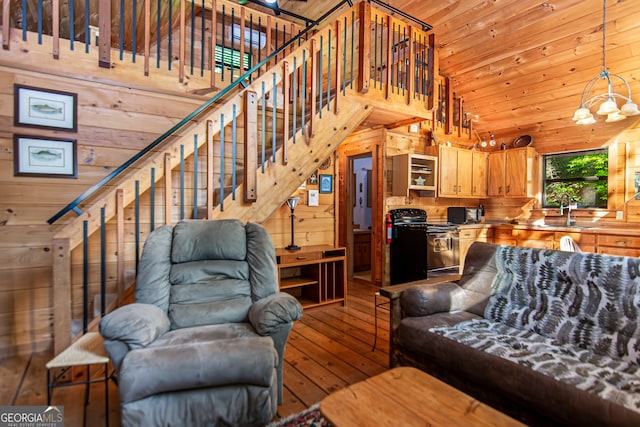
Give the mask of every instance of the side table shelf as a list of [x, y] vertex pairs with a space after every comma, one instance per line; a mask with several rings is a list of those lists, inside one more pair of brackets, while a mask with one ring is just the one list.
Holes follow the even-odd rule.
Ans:
[[289, 293], [298, 299], [304, 308], [308, 308], [338, 303], [344, 305], [346, 301], [346, 248], [327, 246], [309, 246], [296, 251], [281, 249], [276, 249], [280, 290]]

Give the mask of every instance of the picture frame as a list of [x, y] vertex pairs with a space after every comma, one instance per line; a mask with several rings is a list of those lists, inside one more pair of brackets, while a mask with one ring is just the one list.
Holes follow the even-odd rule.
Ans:
[[333, 176], [329, 174], [320, 174], [319, 177], [319, 193], [332, 193], [333, 187]]
[[14, 134], [14, 176], [35, 177], [77, 178], [77, 143], [76, 139], [45, 137]]
[[316, 170], [309, 176], [308, 180], [308, 184], [311, 185], [317, 185], [318, 183], [318, 170]]
[[26, 127], [57, 130], [62, 130], [72, 132], [77, 132], [77, 94], [69, 92], [38, 88], [24, 85], [14, 84], [14, 125], [17, 127]]

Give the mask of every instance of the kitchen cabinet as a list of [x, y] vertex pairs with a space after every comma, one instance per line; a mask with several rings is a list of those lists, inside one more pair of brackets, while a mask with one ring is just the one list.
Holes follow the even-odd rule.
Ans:
[[537, 190], [538, 170], [538, 156], [534, 149], [530, 147], [519, 148], [489, 153], [488, 158], [488, 182], [487, 195], [490, 197], [534, 197]]
[[471, 196], [476, 197], [483, 198], [487, 196], [487, 180], [488, 158], [488, 153], [479, 151], [472, 151], [472, 187]]
[[338, 303], [345, 305], [347, 291], [346, 266], [346, 249], [342, 247], [324, 246], [308, 246], [296, 251], [281, 249], [276, 249], [276, 257], [278, 268], [279, 287], [281, 291], [289, 293], [298, 299], [304, 308], [308, 308]]
[[492, 242], [493, 238], [493, 229], [489, 227], [476, 228], [478, 227], [470, 228], [460, 227], [459, 232], [459, 262], [460, 264], [459, 271], [461, 275], [464, 267], [464, 262], [469, 248], [475, 241], [488, 242]]
[[606, 254], [622, 256], [640, 257], [640, 237], [632, 237], [619, 234], [597, 234], [597, 252]]
[[438, 197], [444, 197], [470, 198], [473, 197], [482, 198], [486, 197], [487, 191], [487, 153], [460, 148], [441, 145], [437, 147], [427, 147], [427, 153], [438, 156], [439, 162]]
[[554, 241], [555, 237], [555, 232], [550, 230], [520, 229], [512, 231], [516, 238], [516, 245], [518, 246], [535, 248], [546, 249], [554, 249], [555, 245]]
[[439, 151], [440, 166], [438, 195], [442, 197], [450, 196], [457, 197], [471, 196], [472, 184], [472, 175], [470, 171], [472, 168], [472, 152], [469, 150], [464, 150], [452, 147], [440, 146]]
[[513, 227], [509, 226], [495, 226], [494, 229], [494, 243], [499, 244], [515, 246], [516, 244], [516, 237], [514, 233]]
[[572, 238], [579, 246], [581, 251], [585, 252], [596, 253], [596, 236], [594, 233], [576, 232], [560, 232], [556, 231], [554, 237], [554, 249], [560, 250], [560, 239], [564, 236], [568, 236]]
[[370, 270], [371, 266], [371, 232], [367, 230], [358, 231], [354, 231], [353, 242], [354, 240], [353, 261], [353, 268], [354, 272], [358, 272]]
[[393, 177], [392, 194], [395, 196], [408, 196], [408, 190], [436, 191], [436, 181], [438, 165], [438, 160], [435, 156], [416, 154], [411, 153], [393, 156]]

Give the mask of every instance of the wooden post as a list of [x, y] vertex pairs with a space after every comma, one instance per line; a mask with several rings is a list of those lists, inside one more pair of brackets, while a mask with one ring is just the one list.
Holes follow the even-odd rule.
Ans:
[[458, 113], [458, 121], [456, 124], [458, 128], [458, 137], [462, 136], [463, 110], [463, 99], [459, 98], [457, 115]]
[[336, 85], [335, 96], [334, 113], [339, 115], [340, 95], [341, 76], [340, 57], [341, 52], [340, 47], [340, 20], [336, 20], [336, 48], [335, 50], [336, 54], [335, 69], [336, 79], [335, 77]]
[[371, 26], [371, 18], [370, 3], [362, 1], [359, 5], [360, 28], [359, 29], [359, 55], [358, 62], [359, 66], [358, 70], [359, 74], [358, 79], [358, 91], [361, 93], [367, 93], [369, 88], [370, 80], [370, 70], [371, 54], [370, 50]]
[[172, 174], [171, 165], [171, 157], [170, 153], [165, 153], [164, 160], [164, 167], [165, 189], [165, 225], [171, 224], [171, 216], [172, 194], [172, 181], [171, 172]]
[[408, 44], [409, 42], [408, 50], [409, 48], [409, 65], [407, 86], [408, 96], [407, 100], [407, 104], [411, 105], [413, 101], [415, 89], [415, 46], [413, 34], [413, 27], [408, 26], [409, 39]]
[[[151, 29], [150, 20], [151, 6], [150, 4], [151, 0], [144, 0], [144, 57], [144, 75], [147, 76], [149, 75], [150, 53], [150, 40], [151, 36], [150, 33]], [[135, 34], [132, 36], [135, 37]], [[181, 42], [182, 44], [182, 37]], [[160, 13], [160, 11], [157, 12]]]
[[386, 63], [387, 61], [386, 74], [385, 95], [385, 99], [389, 99], [392, 89], [391, 85], [392, 67], [393, 56], [392, 35], [391, 31], [392, 25], [392, 19], [390, 15], [387, 15], [387, 33], [388, 35], [387, 40]]
[[[266, 47], [265, 57], [267, 57], [272, 53], [271, 49], [272, 39], [272, 23], [271, 16], [267, 16], [266, 29], [266, 42], [265, 49]], [[270, 62], [272, 61], [267, 61], [265, 64], [265, 70], [268, 70], [270, 67]]]
[[207, 154], [207, 171], [206, 184], [207, 200], [206, 204], [207, 214], [207, 219], [212, 219], [211, 215], [213, 211], [214, 177], [214, 164], [213, 121], [211, 120], [207, 120], [206, 140]]
[[439, 68], [438, 57], [435, 45], [435, 35], [430, 33], [429, 38], [428, 61], [427, 68], [428, 66], [428, 87], [427, 92], [431, 91], [431, 96], [428, 97], [427, 102], [427, 108], [432, 109], [438, 105], [439, 97], [439, 83], [438, 78]]
[[445, 87], [445, 121], [444, 128], [447, 135], [451, 134], [452, 132], [453, 102], [453, 98], [451, 85], [451, 81], [450, 77], [444, 77]]
[[[2, 31], [3, 41], [3, 49], [8, 50], [10, 43], [9, 44], [10, 38], [10, 0], [3, 0], [3, 4], [2, 8], [3, 12], [2, 27], [3, 27]], [[54, 28], [56, 28], [56, 25], [54, 20]], [[54, 0], [55, 4], [57, 0]]]
[[312, 38], [310, 46], [311, 72], [310, 108], [309, 135], [312, 138], [315, 134], [315, 124], [316, 108], [317, 86], [318, 63], [317, 52], [317, 42], [315, 38]]
[[[290, 94], [289, 91], [290, 84], [289, 75], [289, 65], [288, 61], [283, 61], [282, 81], [283, 95], [283, 164], [287, 165], [288, 161], [288, 151], [289, 129]], [[274, 89], [274, 93], [276, 92]]]
[[[57, 355], [71, 344], [71, 324], [72, 306], [71, 261], [70, 238], [53, 238], [53, 278], [54, 320], [53, 330], [54, 336], [54, 354]], [[5, 0], [5, 4], [10, 2]]]
[[124, 273], [125, 257], [124, 226], [125, 221], [124, 208], [124, 191], [121, 187], [116, 190], [116, 241], [117, 259], [116, 263], [117, 273], [117, 289], [118, 301], [121, 303], [124, 291]]
[[245, 147], [244, 158], [244, 165], [245, 169], [244, 180], [244, 202], [255, 202], [257, 199], [257, 161], [258, 139], [258, 110], [257, 93], [252, 91], [245, 92], [244, 107], [244, 143]]
[[[99, 67], [104, 68], [111, 68], [111, 22], [112, 18], [111, 11], [111, 0], [99, 0], [98, 10], [99, 18]], [[57, 11], [58, 6], [54, 4], [54, 11]], [[60, 0], [54, 0], [56, 4]], [[54, 19], [54, 25], [56, 25], [56, 21]]]
[[[210, 69], [211, 76], [210, 85], [213, 89], [215, 86], [215, 70], [216, 66], [215, 61], [215, 50], [217, 42], [217, 9], [216, 0], [212, 0], [211, 13], [211, 41], [210, 52], [211, 70]], [[212, 187], [208, 189], [211, 193]], [[171, 58], [168, 59], [171, 60]]]
[[180, 39], [179, 46], [179, 82], [182, 83], [184, 82], [184, 78], [185, 56], [186, 43], [185, 39], [186, 35], [185, 8], [185, 0], [180, 0], [180, 7], [179, 30], [179, 35]]
[[245, 40], [245, 30], [244, 32], [245, 26], [245, 7], [241, 7], [240, 10], [240, 67], [239, 74], [240, 76], [244, 74], [244, 68]]
[[[59, 59], [59, 54], [60, 50], [59, 45], [59, 27], [60, 23], [59, 14], [59, 0], [52, 0], [52, 25], [53, 59]], [[7, 17], [7, 31], [8, 31], [8, 11], [4, 13], [3, 17]], [[99, 8], [99, 18], [102, 19], [101, 11]], [[5, 4], [9, 3], [9, 0], [5, 0]], [[10, 40], [6, 39], [7, 45]], [[109, 21], [110, 19], [110, 9], [109, 11]], [[4, 29], [4, 23], [3, 26]]]

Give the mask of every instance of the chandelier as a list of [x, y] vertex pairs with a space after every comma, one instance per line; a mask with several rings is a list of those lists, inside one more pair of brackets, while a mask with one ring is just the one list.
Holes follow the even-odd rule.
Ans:
[[[622, 77], [614, 73], [610, 73], [606, 65], [606, 55], [605, 51], [606, 43], [606, 0], [603, 0], [603, 24], [602, 47], [602, 71], [595, 77], [588, 82], [583, 90], [580, 107], [574, 112], [573, 120], [579, 125], [586, 125], [595, 123], [596, 121], [590, 110], [596, 103], [601, 102], [596, 114], [607, 116], [606, 122], [614, 122], [623, 120], [628, 116], [636, 115], [640, 114], [638, 107], [631, 99], [631, 90], [627, 81]], [[625, 86], [627, 91], [626, 96], [615, 92], [612, 81], [621, 81]], [[595, 86], [602, 80], [606, 81], [607, 91], [603, 93], [599, 93], [595, 92]], [[618, 99], [626, 101], [621, 108], [618, 108], [617, 101]]]

